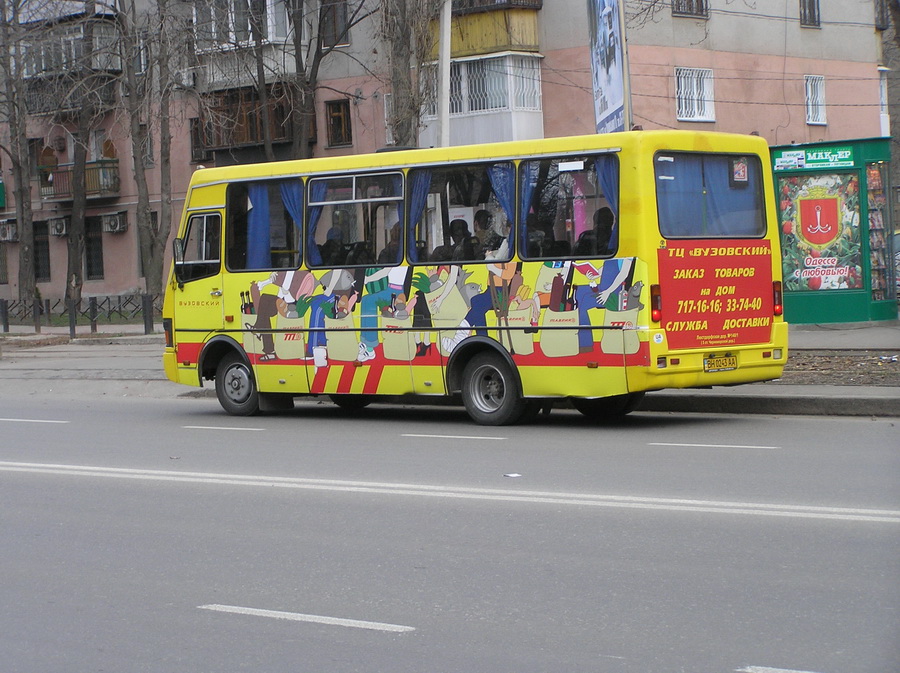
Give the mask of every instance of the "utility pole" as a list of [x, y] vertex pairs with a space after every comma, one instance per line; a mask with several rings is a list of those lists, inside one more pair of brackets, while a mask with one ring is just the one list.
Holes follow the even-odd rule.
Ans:
[[449, 115], [450, 111], [450, 76], [451, 28], [452, 0], [444, 0], [441, 10], [440, 23], [438, 96], [439, 146], [446, 147], [450, 145]]

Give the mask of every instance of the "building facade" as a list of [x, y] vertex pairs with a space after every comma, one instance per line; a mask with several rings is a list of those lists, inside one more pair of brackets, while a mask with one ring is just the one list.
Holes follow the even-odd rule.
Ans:
[[[597, 21], [615, 31], [608, 9], [623, 10], [620, 35], [631, 124], [644, 129], [673, 128], [759, 134], [774, 145], [888, 136], [882, 32], [887, 26], [886, 0], [758, 0], [748, 3], [725, 0], [554, 0], [454, 0], [451, 28], [450, 101], [450, 144], [587, 134], [597, 130], [590, 12], [606, 12]], [[251, 4], [229, 3], [225, 14], [213, 12], [217, 5], [195, 0], [189, 4], [187, 46], [175, 74], [181, 83], [172, 96], [172, 194], [163, 194], [159, 172], [159, 128], [154, 121], [142, 154], [147, 170], [151, 211], [158, 213], [162, 199], [171, 199], [175, 230], [191, 171], [203, 166], [266, 160], [266, 147], [275, 159], [297, 156], [296, 127], [287, 122], [295, 108], [286, 90], [299, 66], [293, 56], [293, 37], [284, 0], [268, 0], [257, 32], [247, 23]], [[314, 121], [305, 127], [309, 152], [314, 157], [369, 152], [395, 143], [390, 120], [392, 96], [377, 1], [307, 0], [305, 44], [321, 35], [327, 52], [319, 63]], [[86, 173], [84, 296], [122, 294], [146, 288], [136, 225], [137, 194], [128, 121], [115, 101], [124, 92], [111, 85], [109, 110], [91, 126]], [[67, 280], [67, 224], [72, 214], [73, 122], [32, 107], [26, 128], [32, 161], [33, 248], [37, 286], [42, 297], [63, 297]], [[0, 202], [0, 298], [17, 299], [20, 241], [8, 158], [2, 155], [3, 198]], [[437, 145], [437, 108], [429, 102], [423, 110], [419, 146]], [[45, 58], [25, 76], [36, 80], [66, 66], [65, 59]], [[78, 42], [80, 34], [73, 28], [71, 35], [46, 34], [47, 41], [64, 45]], [[0, 143], [10, 144], [8, 125], [0, 121]], [[122, 65], [109, 62], [102, 65], [118, 78]], [[267, 81], [262, 96], [259, 77]]]

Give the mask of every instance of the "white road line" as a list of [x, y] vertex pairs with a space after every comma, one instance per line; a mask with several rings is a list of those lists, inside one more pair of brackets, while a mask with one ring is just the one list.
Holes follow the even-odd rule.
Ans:
[[217, 426], [181, 426], [185, 429], [210, 430], [240, 431], [264, 431], [266, 428], [239, 427]]
[[803, 671], [792, 669], [775, 668], [755, 666], [749, 666], [741, 669], [735, 669], [735, 673], [815, 673], [810, 671]]
[[508, 439], [507, 437], [479, 436], [443, 435], [433, 434], [415, 434], [408, 433], [400, 435], [404, 437], [419, 438], [455, 439], [478, 440], [504, 440]]
[[64, 420], [54, 420], [32, 419], [0, 418], [0, 422], [10, 422], [33, 423], [63, 424], [71, 423], [70, 421]]
[[388, 632], [401, 633], [415, 631], [413, 627], [383, 623], [331, 617], [279, 611], [233, 606], [212, 604], [199, 606], [199, 609], [242, 615], [264, 617], [284, 620], [304, 622]]
[[723, 448], [746, 449], [754, 449], [777, 450], [783, 448], [776, 446], [735, 445], [713, 444], [678, 443], [651, 442], [648, 446], [664, 446], [679, 447], [702, 448]]
[[453, 487], [416, 484], [353, 481], [230, 474], [204, 473], [36, 463], [0, 462], [0, 472], [12, 472], [188, 483], [195, 483], [237, 486], [274, 487], [321, 491], [446, 498], [471, 500], [667, 511], [780, 517], [806, 519], [900, 524], [900, 511], [896, 510], [706, 500], [676, 499], [598, 494]]

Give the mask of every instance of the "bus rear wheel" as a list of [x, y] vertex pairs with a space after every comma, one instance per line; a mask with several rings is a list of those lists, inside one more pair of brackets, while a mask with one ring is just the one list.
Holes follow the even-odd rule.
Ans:
[[248, 416], [257, 414], [260, 410], [259, 403], [259, 395], [253, 374], [249, 366], [235, 353], [230, 353], [221, 360], [216, 371], [215, 382], [216, 394], [221, 406], [228, 414], [238, 416]]
[[570, 402], [575, 409], [585, 416], [597, 420], [607, 420], [621, 417], [630, 413], [636, 409], [644, 398], [644, 392], [639, 392], [601, 398], [570, 398]]
[[463, 370], [462, 397], [467, 413], [477, 423], [483, 425], [506, 425], [518, 422], [526, 409], [526, 403], [519, 392], [518, 385], [511, 367], [497, 355], [492, 353], [478, 353], [468, 362]]

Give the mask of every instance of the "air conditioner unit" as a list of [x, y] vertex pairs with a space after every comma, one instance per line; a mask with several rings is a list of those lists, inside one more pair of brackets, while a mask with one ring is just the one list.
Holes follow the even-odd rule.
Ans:
[[49, 220], [49, 228], [51, 235], [59, 237], [67, 235], [70, 221], [70, 217], [63, 217], [59, 218], [54, 218]]
[[16, 220], [2, 220], [0, 223], [0, 242], [18, 242], [18, 234]]
[[103, 231], [107, 233], [122, 233], [127, 231], [128, 226], [127, 217], [127, 213], [123, 212], [118, 213], [102, 215], [102, 223]]

